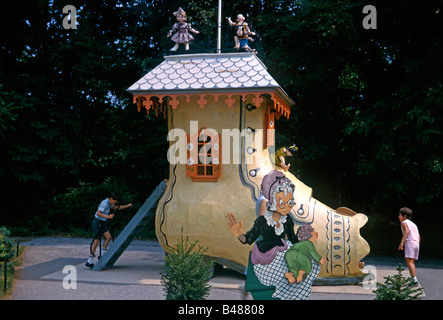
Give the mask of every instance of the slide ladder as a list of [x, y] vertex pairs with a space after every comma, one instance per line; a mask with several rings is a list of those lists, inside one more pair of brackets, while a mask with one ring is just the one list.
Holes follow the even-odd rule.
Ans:
[[117, 260], [129, 245], [155, 214], [158, 201], [162, 195], [166, 188], [166, 184], [163, 180], [156, 188], [124, 229], [110, 246], [107, 251], [98, 261], [91, 270], [100, 271], [112, 267]]

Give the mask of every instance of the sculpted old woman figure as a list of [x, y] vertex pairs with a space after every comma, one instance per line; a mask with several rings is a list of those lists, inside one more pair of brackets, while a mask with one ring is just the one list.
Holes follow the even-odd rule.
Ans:
[[250, 263], [254, 265], [254, 272], [260, 282], [265, 286], [275, 286], [275, 292], [271, 297], [281, 299], [307, 299], [310, 295], [312, 283], [320, 271], [318, 264], [314, 261], [312, 269], [307, 278], [299, 283], [289, 283], [285, 276], [288, 270], [284, 257], [285, 253], [294, 243], [298, 241], [294, 231], [294, 223], [291, 217], [288, 215], [295, 203], [293, 197], [295, 187], [287, 177], [279, 171], [273, 170], [264, 177], [262, 182], [263, 194], [268, 200], [266, 212], [264, 216], [259, 216], [255, 221], [251, 229], [244, 234], [243, 221], [238, 221], [232, 212], [227, 214], [228, 225], [233, 235], [243, 244], [251, 244], [255, 242], [251, 255]]

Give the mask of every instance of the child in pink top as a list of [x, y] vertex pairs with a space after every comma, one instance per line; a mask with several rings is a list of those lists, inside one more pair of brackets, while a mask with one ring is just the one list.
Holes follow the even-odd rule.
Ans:
[[398, 217], [401, 224], [401, 229], [403, 234], [398, 250], [404, 250], [406, 263], [409, 270], [410, 276], [414, 278], [414, 284], [417, 284], [416, 272], [415, 267], [415, 260], [418, 260], [419, 250], [421, 238], [417, 227], [415, 223], [410, 220], [412, 216], [412, 210], [406, 207], [402, 207], [399, 211]]

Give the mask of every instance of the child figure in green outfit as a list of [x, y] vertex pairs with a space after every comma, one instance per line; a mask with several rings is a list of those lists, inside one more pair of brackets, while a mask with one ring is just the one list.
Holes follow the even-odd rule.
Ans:
[[317, 262], [323, 265], [328, 261], [318, 254], [313, 244], [318, 238], [318, 233], [314, 231], [313, 227], [307, 224], [305, 224], [298, 229], [298, 238], [300, 242], [295, 243], [285, 254], [285, 258], [289, 271], [285, 275], [285, 276], [291, 284], [295, 282], [298, 283], [305, 279], [312, 269], [311, 257]]

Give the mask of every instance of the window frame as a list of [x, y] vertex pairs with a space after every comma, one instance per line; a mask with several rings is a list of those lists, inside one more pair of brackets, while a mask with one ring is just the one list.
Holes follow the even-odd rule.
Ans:
[[[187, 136], [187, 153], [186, 176], [190, 177], [193, 182], [217, 182], [221, 175], [221, 147], [220, 136], [215, 131], [202, 128], [193, 137]], [[208, 154], [209, 156], [209, 163], [208, 160]]]

